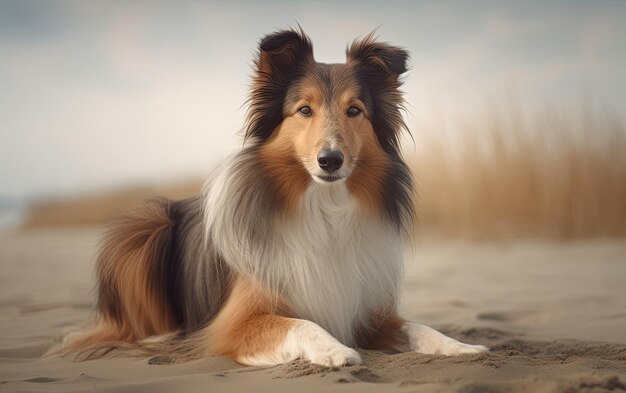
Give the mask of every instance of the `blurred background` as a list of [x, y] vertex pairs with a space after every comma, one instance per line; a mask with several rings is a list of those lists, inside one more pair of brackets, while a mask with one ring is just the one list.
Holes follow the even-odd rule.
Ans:
[[416, 175], [420, 232], [483, 239], [529, 236], [569, 239], [626, 235], [626, 77], [626, 3], [618, 1], [491, 2], [329, 1], [171, 1], [0, 1], [0, 231], [99, 224], [153, 195], [181, 198], [196, 193], [212, 166], [239, 147], [252, 62], [259, 38], [277, 29], [300, 25], [312, 39], [318, 62], [344, 62], [346, 44], [376, 28], [381, 39], [407, 48], [412, 53], [411, 69], [405, 78], [406, 120], [413, 134], [404, 141], [404, 154]]
[[[96, 296], [94, 266], [105, 222], [152, 196], [183, 198], [198, 193], [211, 168], [241, 147], [246, 98], [259, 38], [271, 32], [300, 24], [312, 40], [318, 62], [344, 62], [346, 45], [376, 28], [380, 39], [409, 49], [412, 67], [404, 78], [406, 121], [413, 134], [403, 139], [403, 154], [415, 174], [418, 223], [408, 254], [399, 310], [402, 316], [434, 327], [466, 341], [487, 344], [496, 352], [470, 364], [408, 357], [400, 362], [363, 370], [364, 381], [391, 382], [382, 370], [388, 369], [416, 388], [435, 389], [435, 381], [461, 386], [458, 391], [606, 391], [625, 385], [626, 303], [626, 87], [626, 1], [587, 0], [521, 1], [323, 1], [0, 0], [0, 380], [9, 390], [50, 391], [52, 384], [66, 390], [147, 391], [188, 391], [197, 385], [205, 389], [222, 362], [152, 367], [151, 362], [117, 359], [80, 363], [55, 357], [38, 360], [63, 331], [89, 320]], [[248, 373], [245, 381], [259, 386], [280, 376], [274, 368], [271, 375]], [[378, 355], [367, 358], [367, 364], [392, 361]], [[237, 377], [228, 370], [230, 388]], [[345, 381], [329, 374], [325, 381]], [[323, 382], [317, 375], [303, 381]]]

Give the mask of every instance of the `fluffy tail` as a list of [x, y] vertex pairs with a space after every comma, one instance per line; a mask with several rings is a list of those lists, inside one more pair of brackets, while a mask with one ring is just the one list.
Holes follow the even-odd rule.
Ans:
[[90, 329], [68, 335], [59, 349], [52, 352], [64, 354], [76, 353], [78, 360], [101, 357], [115, 348], [142, 349], [140, 341], [152, 336], [170, 335], [180, 326], [169, 302], [174, 297], [167, 294], [172, 291], [176, 275], [172, 265], [173, 242], [175, 226], [170, 201], [163, 199], [151, 199], [143, 203], [140, 207], [117, 220], [110, 227], [105, 236], [97, 262], [98, 297], [96, 322]]

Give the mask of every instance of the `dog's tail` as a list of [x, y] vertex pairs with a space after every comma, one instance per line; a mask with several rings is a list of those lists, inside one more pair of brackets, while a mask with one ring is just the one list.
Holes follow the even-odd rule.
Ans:
[[101, 357], [114, 348], [141, 349], [140, 341], [152, 336], [172, 335], [181, 324], [176, 319], [173, 305], [169, 303], [173, 297], [170, 293], [175, 275], [172, 266], [175, 221], [171, 201], [159, 198], [145, 201], [141, 206], [113, 222], [105, 235], [97, 262], [98, 297], [96, 321], [90, 329], [67, 335], [59, 348], [51, 352], [60, 354], [75, 353], [78, 360]]

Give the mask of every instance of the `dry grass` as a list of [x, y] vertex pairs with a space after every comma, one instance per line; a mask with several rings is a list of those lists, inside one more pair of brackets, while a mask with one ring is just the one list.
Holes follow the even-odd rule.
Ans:
[[[508, 236], [543, 236], [570, 239], [589, 237], [626, 235], [626, 129], [617, 116], [598, 114], [587, 108], [573, 116], [565, 116], [554, 111], [530, 118], [514, 110], [503, 111], [504, 115], [491, 113], [484, 121], [458, 125], [453, 138], [445, 138], [435, 132], [428, 137], [416, 132], [417, 153], [409, 161], [417, 177], [418, 190], [417, 207], [421, 231], [481, 238], [500, 238]], [[45, 201], [33, 207], [24, 225], [28, 228], [48, 226], [99, 224], [138, 204], [143, 199], [158, 195], [178, 199], [196, 194], [200, 189], [202, 181], [198, 179], [163, 187], [144, 187], [55, 201]]]
[[626, 236], [626, 130], [618, 117], [604, 114], [600, 115], [587, 108], [573, 116], [566, 117], [554, 111], [531, 118], [512, 111], [505, 116], [491, 114], [488, 122], [477, 122], [475, 126], [463, 126], [448, 143], [440, 137], [425, 137], [418, 140], [419, 150], [411, 163], [419, 184], [417, 208], [422, 231], [487, 238], [524, 235], [557, 237], [565, 239], [602, 236]]
[[25, 229], [31, 229], [38, 228], [89, 225], [95, 225], [105, 223], [136, 206], [145, 199], [157, 196], [161, 196], [173, 199], [181, 199], [195, 195], [201, 190], [202, 180], [189, 180], [185, 182], [181, 182], [161, 187], [153, 186], [140, 186], [110, 191], [110, 192], [79, 196], [71, 198], [54, 200], [44, 200], [31, 207], [22, 226]]

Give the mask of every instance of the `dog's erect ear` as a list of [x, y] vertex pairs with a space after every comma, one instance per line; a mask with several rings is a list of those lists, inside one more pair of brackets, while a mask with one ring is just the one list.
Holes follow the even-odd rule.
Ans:
[[313, 62], [313, 49], [310, 41], [303, 31], [289, 30], [281, 30], [265, 37], [260, 41], [258, 56], [255, 62], [255, 72], [252, 86], [248, 101], [249, 105], [245, 135], [246, 139], [253, 137], [263, 140], [269, 137], [282, 120], [284, 100], [290, 85], [303, 74], [303, 65]]
[[399, 148], [399, 134], [402, 129], [408, 130], [400, 112], [404, 102], [399, 88], [402, 83], [399, 79], [400, 75], [407, 71], [408, 52], [404, 49], [381, 42], [376, 41], [373, 32], [362, 39], [356, 41], [346, 50], [347, 62], [354, 67], [356, 77], [363, 89], [361, 93], [363, 100], [372, 112], [372, 124], [382, 146], [389, 154], [398, 154]]
[[370, 73], [378, 73], [379, 77], [385, 78], [392, 77], [397, 77], [407, 71], [406, 64], [409, 56], [407, 51], [401, 48], [382, 42], [377, 42], [373, 34], [370, 34], [361, 40], [356, 41], [347, 49], [346, 54], [348, 62], [352, 62], [364, 67], [369, 68]]
[[268, 35], [261, 40], [259, 47], [259, 56], [257, 64], [257, 71], [266, 73], [279, 78], [287, 77], [299, 64], [313, 60], [313, 51], [311, 43], [308, 37], [302, 31], [288, 30], [282, 30], [275, 33]]

